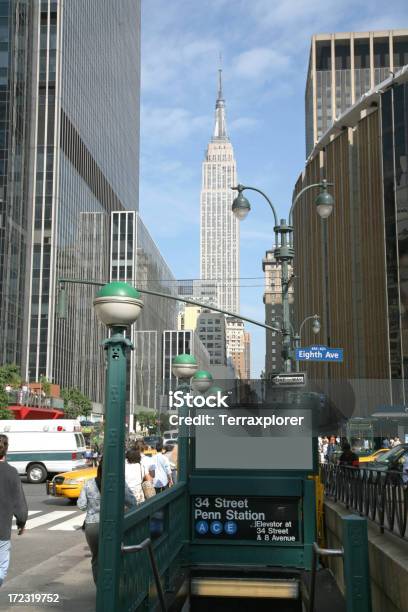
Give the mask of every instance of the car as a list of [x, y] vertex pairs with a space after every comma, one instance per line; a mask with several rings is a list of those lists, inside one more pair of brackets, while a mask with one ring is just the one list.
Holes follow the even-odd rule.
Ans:
[[166, 452], [172, 451], [174, 447], [178, 444], [178, 439], [171, 439], [164, 442], [164, 448]]
[[390, 449], [382, 448], [378, 449], [367, 455], [361, 456], [359, 456], [359, 464], [363, 463], [372, 462], [376, 460], [380, 455], [388, 451]]
[[81, 492], [84, 483], [88, 480], [96, 477], [97, 473], [97, 467], [88, 467], [80, 469], [61, 473], [56, 475], [53, 479], [46, 482], [46, 489], [47, 495], [51, 495], [57, 497], [64, 497], [73, 501], [77, 500]]
[[378, 472], [397, 471], [401, 471], [405, 461], [407, 460], [408, 452], [408, 444], [404, 443], [396, 446], [379, 455], [375, 460], [367, 463], [361, 467], [374, 469]]

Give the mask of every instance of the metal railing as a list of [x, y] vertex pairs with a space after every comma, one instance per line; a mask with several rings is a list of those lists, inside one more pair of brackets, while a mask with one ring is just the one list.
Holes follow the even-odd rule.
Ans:
[[309, 601], [308, 612], [313, 612], [314, 608], [315, 594], [315, 590], [317, 571], [317, 563], [319, 556], [342, 557], [344, 556], [344, 549], [328, 549], [320, 548], [316, 542], [314, 542], [313, 545], [312, 568], [310, 590], [309, 597]]
[[[119, 601], [115, 612], [124, 612], [130, 610], [154, 610], [158, 602], [163, 609], [164, 600], [163, 592], [173, 591], [173, 579], [181, 565], [184, 547], [188, 538], [188, 497], [186, 484], [181, 482], [146, 501], [135, 509], [125, 514], [122, 544], [122, 563], [120, 593]], [[139, 546], [147, 550], [150, 556], [125, 554], [131, 552], [139, 552]], [[153, 582], [156, 586], [157, 599], [151, 587]], [[135, 542], [141, 542], [135, 546]]]
[[408, 505], [408, 483], [404, 483], [402, 471], [386, 469], [380, 469], [365, 467], [357, 467], [329, 464], [321, 465], [321, 476], [325, 489], [325, 494], [342, 503], [348, 508], [379, 523], [381, 534], [386, 529], [398, 535], [402, 538], [407, 537]]
[[167, 609], [165, 601], [164, 593], [158, 568], [150, 538], [148, 538], [137, 545], [130, 545], [126, 546], [122, 544], [121, 551], [126, 554], [147, 550], [151, 566], [153, 573], [161, 609], [162, 612], [167, 612]]

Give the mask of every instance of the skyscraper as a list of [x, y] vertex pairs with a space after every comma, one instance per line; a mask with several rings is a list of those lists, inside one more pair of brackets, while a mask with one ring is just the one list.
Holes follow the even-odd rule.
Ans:
[[[281, 263], [277, 262], [273, 251], [266, 251], [262, 264], [265, 280], [265, 289], [263, 299], [265, 306], [265, 321], [269, 326], [282, 327], [282, 319], [283, 315], [282, 302]], [[282, 334], [271, 330], [266, 330], [265, 378], [270, 378], [271, 374], [283, 371], [284, 367], [282, 356]], [[289, 300], [290, 318], [293, 322], [294, 309], [293, 305], [294, 299], [293, 283], [289, 288]], [[292, 266], [289, 266], [289, 275], [292, 275]]]
[[364, 94], [376, 85], [408, 63], [408, 29], [387, 31], [322, 34], [314, 35], [312, 39], [306, 88], [305, 102], [306, 118], [306, 156], [310, 155], [314, 145], [335, 120]]
[[230, 188], [237, 184], [236, 165], [233, 148], [227, 133], [225, 110], [225, 102], [222, 89], [222, 71], [219, 70], [218, 93], [215, 110], [215, 124], [213, 136], [208, 145], [202, 168], [202, 184], [200, 204], [201, 210], [200, 256], [200, 274], [202, 281], [202, 288], [205, 293], [205, 287], [207, 280], [213, 295], [214, 285], [216, 286], [216, 307], [239, 313], [239, 222], [232, 213], [231, 209], [234, 193]]
[[[1, 55], [0, 59], [0, 146], [4, 153], [0, 156], [0, 355], [2, 361], [14, 361], [22, 366], [23, 375], [34, 380], [43, 374], [65, 386], [76, 384], [75, 363], [77, 352], [74, 321], [80, 314], [80, 303], [65, 322], [55, 322], [57, 278], [81, 276], [82, 265], [80, 244], [87, 226], [104, 231], [104, 222], [85, 214], [138, 209], [140, 50], [140, 0], [91, 0], [84, 2], [0, 0]], [[104, 245], [106, 236], [101, 234], [99, 243]]]

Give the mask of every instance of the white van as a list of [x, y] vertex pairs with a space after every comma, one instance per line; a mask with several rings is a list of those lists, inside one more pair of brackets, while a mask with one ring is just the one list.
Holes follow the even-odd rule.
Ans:
[[26, 420], [0, 420], [0, 434], [7, 435], [9, 442], [7, 457], [8, 463], [17, 469], [19, 474], [26, 475], [29, 482], [34, 483], [40, 483], [46, 481], [47, 475], [74, 470], [85, 466], [85, 442], [80, 425], [75, 419], [54, 419]]

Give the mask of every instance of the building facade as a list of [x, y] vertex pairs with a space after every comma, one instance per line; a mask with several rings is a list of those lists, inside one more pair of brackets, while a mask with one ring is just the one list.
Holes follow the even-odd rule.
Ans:
[[227, 133], [225, 110], [225, 101], [223, 97], [221, 77], [221, 71], [219, 71], [219, 84], [215, 115], [215, 126], [213, 136], [208, 145], [202, 168], [202, 184], [200, 202], [200, 277], [205, 288], [204, 293], [208, 294], [210, 301], [215, 301], [214, 305], [230, 312], [239, 313], [239, 222], [231, 212], [231, 208], [234, 196], [231, 187], [237, 184], [236, 167], [233, 148]]
[[129, 403], [130, 425], [132, 426], [134, 414], [141, 410], [158, 410], [161, 390], [162, 370], [162, 333], [169, 328], [175, 328], [177, 317], [177, 301], [142, 293], [144, 289], [156, 291], [176, 297], [176, 281], [137, 212], [128, 211], [111, 213], [111, 238], [110, 281], [118, 280], [128, 282], [141, 290], [144, 306], [140, 315], [130, 331], [130, 336], [135, 348], [130, 354], [129, 373]]
[[203, 370], [210, 370], [210, 357], [209, 353], [194, 330], [174, 330], [164, 330], [162, 344], [163, 349], [162, 354], [162, 382], [163, 406], [167, 406], [167, 399], [169, 390], [175, 390], [178, 384], [178, 380], [172, 373], [172, 364], [173, 358], [180, 354], [193, 354], [197, 361], [198, 369]]
[[[265, 286], [263, 299], [265, 306], [265, 321], [267, 325], [278, 327], [282, 327], [282, 315], [283, 317], [282, 300], [281, 265], [276, 260], [273, 251], [267, 250], [262, 265], [265, 282]], [[272, 374], [284, 371], [284, 363], [282, 357], [282, 334], [271, 330], [266, 330], [265, 372], [265, 377], [269, 379]], [[292, 282], [289, 289], [289, 310], [292, 322], [294, 319], [294, 291]], [[290, 277], [293, 271], [292, 266], [288, 265], [288, 271]]]
[[29, 240], [28, 194], [30, 145], [30, 126], [26, 118], [30, 114], [32, 90], [31, 85], [31, 65], [30, 46], [32, 9], [29, 2], [2, 0], [0, 4], [0, 31], [1, 37], [0, 68], [0, 363], [14, 363], [21, 364], [23, 357], [24, 329], [24, 312], [26, 300], [26, 259]]
[[210, 364], [215, 365], [226, 365], [227, 360], [226, 339], [226, 325], [225, 318], [222, 314], [213, 312], [209, 310], [203, 310], [200, 314], [197, 321], [197, 332], [200, 340], [206, 348], [210, 357]]
[[226, 338], [227, 356], [231, 358], [234, 364], [237, 374], [240, 379], [250, 379], [250, 334], [245, 332], [244, 323], [242, 320], [232, 317], [226, 317]]
[[306, 157], [310, 155], [314, 145], [338, 117], [359, 100], [361, 96], [408, 63], [408, 29], [387, 31], [335, 33], [331, 34], [317, 34], [312, 37], [305, 97], [306, 129]]
[[[336, 121], [329, 132], [320, 139], [295, 187], [296, 191], [325, 177], [335, 184], [331, 189], [335, 200], [334, 212], [325, 222], [316, 213], [313, 199], [315, 194], [308, 192], [298, 201], [294, 213], [294, 226], [303, 230], [295, 233], [295, 258], [297, 321], [312, 313], [321, 315], [321, 343], [333, 347], [344, 348], [344, 363], [308, 363], [304, 365], [311, 379], [324, 379], [330, 382], [352, 381], [355, 393], [359, 380], [364, 387], [364, 398], [360, 405], [361, 411], [377, 405], [405, 405], [407, 400], [408, 352], [408, 255], [408, 67], [377, 86]], [[305, 345], [313, 343], [310, 329], [305, 329]]]
[[7, 334], [0, 333], [0, 355], [3, 361], [14, 361], [20, 365], [25, 378], [35, 380], [44, 375], [64, 386], [74, 386], [78, 372], [75, 318], [79, 314], [71, 303], [72, 318], [60, 323], [55, 320], [55, 309], [57, 282], [60, 277], [76, 278], [84, 272], [80, 252], [84, 245], [81, 241], [86, 224], [98, 224], [85, 216], [99, 213], [109, 215], [113, 210], [138, 209], [140, 50], [140, 0], [74, 2], [47, 0], [35, 2], [4, 0], [0, 2], [2, 38], [0, 85], [3, 90], [0, 110], [3, 133], [3, 181], [0, 187], [0, 282], [2, 286], [0, 305], [0, 320], [7, 328]]

